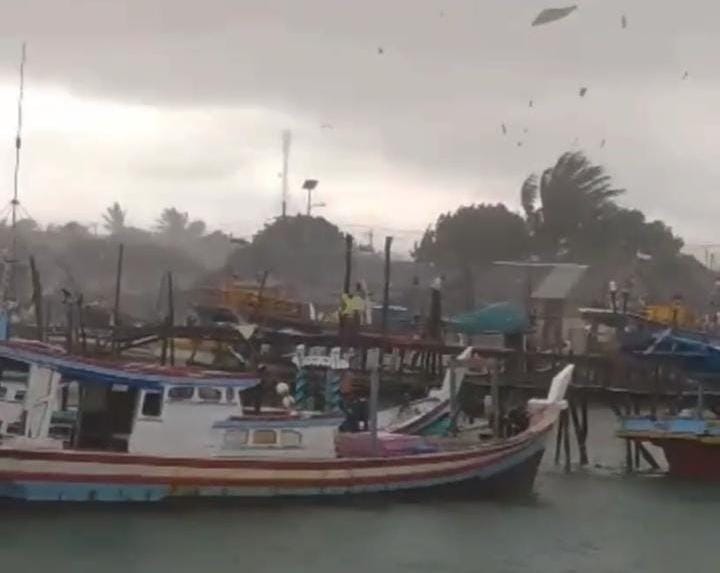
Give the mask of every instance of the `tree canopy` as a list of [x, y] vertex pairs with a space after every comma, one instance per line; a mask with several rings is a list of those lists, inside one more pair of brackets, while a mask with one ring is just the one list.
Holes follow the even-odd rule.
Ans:
[[105, 211], [102, 215], [104, 229], [111, 235], [118, 235], [125, 229], [126, 215], [126, 211], [121, 208], [120, 204], [116, 201], [109, 207]]
[[431, 262], [444, 265], [461, 266], [484, 264], [494, 260], [524, 257], [527, 253], [529, 235], [522, 217], [510, 211], [502, 204], [480, 204], [460, 207], [456, 211], [441, 214], [433, 227], [428, 228], [412, 253], [414, 260], [421, 262]]
[[635, 256], [637, 250], [661, 258], [674, 257], [682, 246], [682, 241], [673, 235], [672, 230], [660, 221], [646, 222], [643, 212], [620, 207], [614, 200], [625, 191], [613, 186], [611, 179], [602, 166], [592, 164], [582, 152], [569, 152], [562, 155], [555, 165], [544, 170], [541, 176], [532, 173], [522, 185], [520, 195], [528, 229], [532, 237], [532, 248], [535, 254], [550, 260], [575, 260], [589, 262], [598, 257], [621, 252]]

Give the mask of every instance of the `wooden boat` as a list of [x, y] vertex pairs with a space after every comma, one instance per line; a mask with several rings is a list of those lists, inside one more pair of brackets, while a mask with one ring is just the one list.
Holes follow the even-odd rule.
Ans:
[[[338, 496], [384, 492], [410, 492], [421, 496], [435, 492], [468, 495], [485, 494], [498, 488], [525, 493], [531, 489], [549, 432], [564, 404], [563, 398], [574, 367], [568, 366], [555, 378], [547, 398], [528, 401], [529, 427], [513, 437], [485, 442], [448, 439], [431, 441], [406, 435], [399, 449], [386, 446], [396, 435], [374, 434], [350, 438], [371, 444], [371, 454], [342, 458], [342, 439], [337, 433], [340, 417], [292, 412], [254, 416], [243, 415], [241, 391], [258, 383], [251, 377], [226, 378], [224, 374], [135, 364], [112, 364], [67, 356], [61, 350], [38, 343], [0, 342], [0, 359], [30, 363], [24, 434], [4, 439], [0, 447], [0, 497], [23, 500], [70, 501], [148, 502], [183, 497], [245, 497]], [[78, 424], [70, 438], [56, 438], [49, 428], [63, 385], [79, 385]]]
[[720, 420], [691, 419], [676, 417], [666, 419], [654, 420], [647, 418], [628, 418], [621, 419], [621, 427], [617, 434], [619, 437], [640, 442], [649, 442], [661, 448], [668, 463], [668, 475], [681, 478], [714, 481], [720, 481]]

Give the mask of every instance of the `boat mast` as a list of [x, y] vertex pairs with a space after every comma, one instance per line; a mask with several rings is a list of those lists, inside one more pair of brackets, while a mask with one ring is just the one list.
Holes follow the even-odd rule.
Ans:
[[10, 255], [6, 262], [5, 274], [6, 278], [3, 291], [3, 297], [5, 303], [16, 298], [16, 286], [15, 281], [17, 258], [17, 218], [20, 202], [18, 197], [19, 189], [19, 176], [22, 140], [23, 105], [24, 95], [24, 71], [26, 59], [26, 45], [23, 41], [22, 47], [19, 73], [20, 75], [19, 91], [17, 107], [17, 128], [15, 142], [15, 160], [13, 184], [13, 197], [11, 201], [11, 246]]
[[13, 198], [11, 202], [12, 218], [12, 249], [11, 254], [13, 265], [17, 259], [17, 238], [16, 234], [17, 212], [19, 206], [18, 191], [19, 175], [22, 140], [23, 100], [24, 98], [24, 70], [26, 59], [26, 45], [23, 41], [22, 48], [20, 66], [20, 77], [19, 92], [17, 110], [17, 128], [15, 144], [16, 151], [15, 158], [13, 189]]

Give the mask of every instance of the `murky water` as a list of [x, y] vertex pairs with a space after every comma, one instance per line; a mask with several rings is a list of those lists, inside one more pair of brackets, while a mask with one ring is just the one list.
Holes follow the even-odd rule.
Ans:
[[[533, 498], [514, 501], [437, 502], [420, 504], [381, 501], [356, 503], [291, 504], [118, 507], [3, 507], [0, 522], [0, 561], [5, 571], [132, 572], [298, 572], [329, 573], [417, 571], [438, 573], [449, 572], [641, 572], [714, 571], [718, 568], [716, 555], [720, 486], [679, 483], [656, 477], [624, 477], [620, 471], [596, 468], [566, 476], [553, 467], [549, 451]], [[608, 438], [611, 420], [604, 417], [599, 424], [596, 416], [589, 450], [595, 463], [617, 466], [622, 456], [622, 445]]]

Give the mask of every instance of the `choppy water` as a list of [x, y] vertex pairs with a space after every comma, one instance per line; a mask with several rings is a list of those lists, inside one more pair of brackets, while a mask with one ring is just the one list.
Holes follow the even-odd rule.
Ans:
[[[552, 572], [641, 572], [718, 571], [717, 551], [720, 486], [679, 483], [653, 477], [623, 477], [620, 473], [596, 469], [567, 476], [555, 470], [548, 455], [533, 498], [517, 501], [436, 502], [423, 504], [377, 502], [269, 505], [142, 507], [0, 507], [0, 563], [5, 571], [108, 572], [239, 573], [284, 572], [343, 573], [364, 572]], [[598, 432], [590, 444], [594, 461], [606, 464], [621, 459], [622, 447]]]

